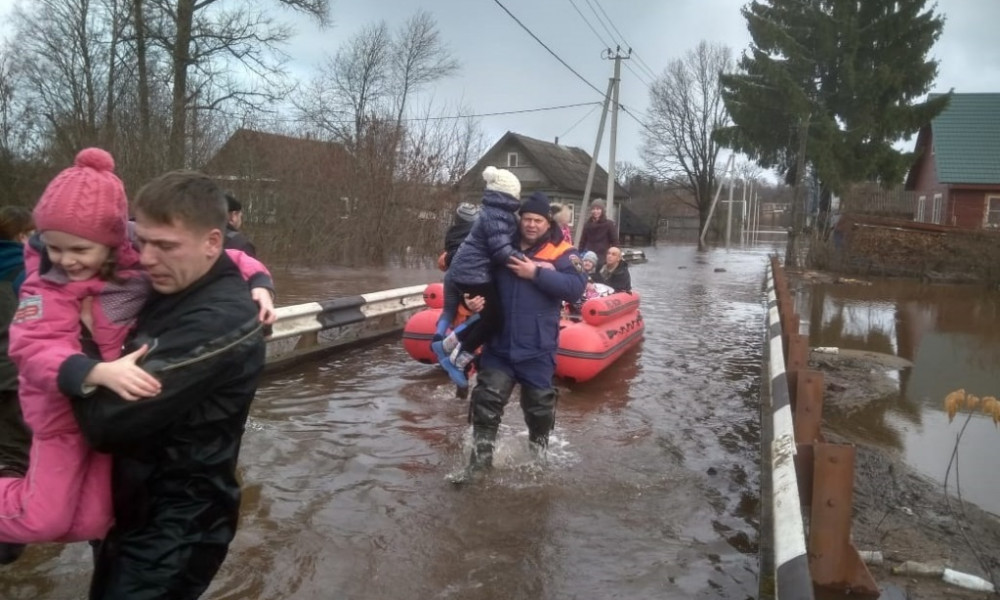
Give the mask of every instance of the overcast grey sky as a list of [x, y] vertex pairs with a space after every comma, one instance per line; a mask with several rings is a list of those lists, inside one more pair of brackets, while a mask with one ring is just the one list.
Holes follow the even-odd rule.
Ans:
[[[465, 104], [478, 114], [601, 101], [614, 63], [600, 58], [604, 45], [597, 34], [607, 42], [624, 40], [635, 52], [622, 71], [620, 103], [641, 118], [648, 101], [649, 68], [658, 75], [669, 61], [679, 57], [703, 40], [727, 44], [738, 54], [749, 45], [749, 35], [740, 12], [741, 0], [500, 0], [513, 14], [600, 92], [594, 91], [548, 53], [492, 0], [332, 0], [332, 26], [324, 30], [307, 20], [281, 11], [296, 23], [298, 34], [287, 49], [292, 59], [291, 74], [306, 80], [322, 59], [363, 26], [384, 19], [394, 27], [421, 8], [432, 14], [446, 43], [463, 64], [459, 75], [431, 89], [435, 104]], [[940, 62], [940, 74], [933, 91], [1000, 92], [1000, 47], [995, 28], [1000, 21], [1000, 0], [937, 0], [938, 11], [947, 17], [944, 33], [932, 53]], [[480, 119], [490, 144], [508, 130], [541, 139], [554, 140], [592, 151], [601, 111], [590, 106], [526, 114], [485, 117]], [[628, 115], [620, 114], [617, 159], [639, 163], [640, 126]], [[0, 24], [4, 21], [15, 0], [0, 0]], [[610, 17], [609, 34], [594, 13], [604, 17], [601, 8]], [[606, 131], [599, 162], [606, 165], [608, 144]], [[597, 35], [580, 16], [574, 6], [590, 21]]]

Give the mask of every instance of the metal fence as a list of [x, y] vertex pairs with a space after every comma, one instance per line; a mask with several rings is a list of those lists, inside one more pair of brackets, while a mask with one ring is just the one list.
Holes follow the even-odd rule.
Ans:
[[423, 297], [424, 285], [414, 286], [277, 308], [278, 317], [267, 345], [267, 367], [274, 367], [308, 356], [391, 334], [402, 330], [410, 316], [426, 306]]

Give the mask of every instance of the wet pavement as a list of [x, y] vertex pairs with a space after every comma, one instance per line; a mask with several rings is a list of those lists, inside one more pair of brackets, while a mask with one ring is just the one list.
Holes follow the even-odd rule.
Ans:
[[[904, 461], [931, 479], [942, 483], [958, 435], [968, 416], [962, 413], [949, 425], [943, 402], [949, 392], [963, 388], [979, 397], [1000, 396], [1000, 293], [973, 286], [932, 285], [906, 280], [871, 279], [867, 284], [816, 284], [803, 287], [796, 301], [803, 323], [803, 332], [808, 330], [811, 346], [828, 346], [892, 354], [910, 360], [914, 366], [897, 371], [898, 389], [858, 410], [841, 411], [825, 407], [824, 420], [833, 430], [896, 450]], [[959, 446], [959, 467], [962, 497], [1000, 516], [1000, 477], [994, 467], [1000, 436], [991, 418], [978, 414], [970, 419]]]
[[[633, 286], [642, 293], [647, 339], [595, 380], [563, 388], [549, 465], [541, 468], [529, 459], [524, 424], [515, 402], [506, 410], [495, 472], [474, 485], [454, 486], [444, 478], [461, 467], [468, 451], [467, 409], [439, 369], [411, 362], [395, 338], [267, 376], [255, 402], [240, 461], [245, 490], [240, 529], [224, 567], [206, 597], [221, 599], [253, 598], [458, 599], [752, 598], [758, 593], [759, 442], [758, 396], [763, 346], [765, 249], [700, 252], [689, 244], [645, 250], [650, 262], [632, 268]], [[0, 598], [83, 598], [91, 569], [86, 544], [35, 546], [0, 578]], [[278, 274], [284, 304], [410, 285], [438, 278], [437, 272], [408, 269], [378, 273], [333, 269]]]

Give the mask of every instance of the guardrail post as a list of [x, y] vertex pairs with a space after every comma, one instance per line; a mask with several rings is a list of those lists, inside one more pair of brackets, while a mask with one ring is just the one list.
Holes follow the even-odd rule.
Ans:
[[782, 337], [784, 353], [787, 359], [791, 359], [791, 337], [798, 336], [800, 321], [799, 315], [790, 309], [781, 317], [782, 327]]
[[814, 479], [814, 443], [824, 441], [821, 431], [822, 408], [824, 387], [822, 373], [809, 370], [801, 370], [795, 373], [796, 389], [793, 419], [794, 434], [797, 444], [795, 463], [799, 487], [800, 502], [803, 507], [810, 507], [812, 502]]
[[319, 345], [318, 338], [318, 332], [313, 331], [311, 332], [305, 332], [301, 334], [295, 346], [296, 351], [312, 349]]
[[797, 373], [797, 384], [796, 402], [794, 416], [794, 429], [796, 442], [800, 444], [809, 444], [819, 441], [823, 441], [821, 430], [824, 386], [823, 374], [817, 371], [807, 370], [802, 370]]
[[814, 467], [814, 447], [812, 443], [796, 443], [795, 465], [799, 494], [800, 506], [807, 509], [812, 505], [814, 478], [813, 465]]
[[870, 572], [850, 540], [854, 481], [853, 480], [855, 451], [853, 446], [842, 444], [817, 443], [813, 445], [815, 459], [813, 488], [809, 532], [809, 568], [814, 583], [825, 588], [840, 590], [847, 593], [879, 597], [880, 591]]
[[794, 415], [797, 409], [798, 393], [799, 388], [798, 383], [800, 372], [805, 370], [808, 365], [808, 336], [796, 333], [788, 335], [788, 343], [786, 365], [786, 370], [788, 381], [791, 407]]

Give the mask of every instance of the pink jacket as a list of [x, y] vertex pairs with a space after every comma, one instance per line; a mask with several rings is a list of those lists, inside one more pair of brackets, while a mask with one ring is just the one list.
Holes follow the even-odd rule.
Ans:
[[[92, 299], [92, 337], [104, 361], [120, 358], [122, 346], [152, 288], [130, 243], [118, 249], [116, 281], [105, 281], [95, 277], [85, 281], [70, 281], [62, 270], [56, 267], [40, 273], [42, 246], [28, 243], [25, 250], [27, 278], [21, 289], [21, 300], [10, 331], [10, 356], [19, 369], [19, 394], [24, 419], [33, 434], [28, 471], [24, 478], [0, 478], [0, 542], [78, 541], [102, 538], [112, 524], [111, 487], [111, 457], [90, 450], [80, 433], [68, 399], [59, 392], [56, 379], [61, 364], [72, 355], [84, 353], [81, 343], [81, 310], [85, 299]], [[259, 272], [270, 276], [263, 264], [240, 252], [226, 251], [248, 279]]]
[[572, 232], [570, 227], [567, 223], [560, 226], [563, 236], [563, 240], [571, 244], [573, 243]]

